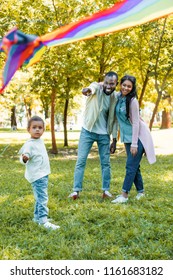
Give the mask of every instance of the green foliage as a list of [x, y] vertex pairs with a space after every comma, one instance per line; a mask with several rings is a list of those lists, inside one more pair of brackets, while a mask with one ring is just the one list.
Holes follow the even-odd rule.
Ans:
[[[50, 115], [51, 94], [56, 91], [56, 104], [55, 115], [62, 115], [65, 102], [69, 104], [67, 111], [68, 116], [73, 113], [72, 108], [77, 107], [75, 98], [81, 94], [81, 88], [88, 85], [91, 81], [99, 81], [103, 80], [104, 74], [110, 70], [117, 71], [120, 77], [128, 73], [136, 76], [138, 85], [138, 97], [142, 96], [140, 104], [144, 107], [147, 101], [155, 104], [159, 94], [164, 95], [173, 95], [172, 87], [173, 79], [172, 71], [173, 35], [172, 25], [173, 21], [173, 15], [166, 18], [165, 30], [163, 35], [163, 28], [165, 19], [161, 19], [138, 26], [103, 36], [100, 36], [93, 39], [55, 47], [47, 50], [39, 62], [27, 71], [25, 67], [22, 68], [25, 74], [21, 82], [19, 70], [7, 88], [8, 95], [6, 105], [2, 97], [0, 100], [0, 109], [6, 106], [5, 110], [9, 110], [10, 115], [11, 104], [14, 103], [20, 107], [24, 104], [26, 108], [34, 109], [38, 104], [41, 105], [46, 117]], [[113, 0], [70, 0], [66, 1], [60, 0], [44, 0], [40, 1], [22, 0], [4, 0], [0, 13], [0, 36], [2, 37], [7, 31], [16, 26], [23, 32], [40, 36], [48, 33], [60, 27], [76, 21], [84, 17], [104, 9], [111, 7], [117, 1]], [[161, 98], [158, 103], [156, 112], [164, 109], [169, 110], [172, 108], [172, 104], [168, 104]], [[5, 55], [1, 52], [0, 59], [0, 63], [1, 69], [5, 59]], [[80, 99], [79, 97], [78, 107], [80, 104]], [[63, 120], [67, 117], [63, 116]]]
[[[173, 256], [172, 245], [172, 211], [173, 207], [172, 167], [173, 156], [159, 156], [156, 164], [149, 166], [145, 158], [142, 161], [141, 167], [145, 184], [146, 197], [140, 201], [135, 200], [136, 193], [134, 186], [130, 194], [129, 201], [126, 205], [114, 205], [108, 200], [101, 200], [101, 178], [98, 154], [94, 152], [94, 148], [87, 162], [82, 193], [79, 200], [73, 201], [67, 197], [72, 190], [73, 175], [76, 159], [76, 152], [66, 154], [66, 150], [60, 149], [57, 156], [50, 155], [50, 160], [52, 172], [49, 181], [49, 201], [50, 217], [62, 227], [57, 231], [48, 231], [39, 226], [32, 221], [34, 200], [31, 187], [24, 178], [24, 168], [19, 162], [17, 153], [24, 141], [26, 135], [19, 133], [20, 139], [15, 138], [15, 134], [11, 133], [11, 142], [1, 141], [0, 150], [0, 168], [1, 172], [0, 181], [1, 188], [0, 203], [1, 222], [0, 241], [0, 260], [7, 260], [77, 260], [162, 260], [172, 260]], [[111, 156], [112, 175], [111, 190], [114, 196], [120, 193], [125, 171], [125, 153]], [[77, 139], [71, 138], [71, 147], [77, 147]], [[44, 138], [48, 151], [51, 145], [49, 138]], [[60, 147], [63, 141], [58, 141]], [[123, 148], [118, 145], [118, 149]]]

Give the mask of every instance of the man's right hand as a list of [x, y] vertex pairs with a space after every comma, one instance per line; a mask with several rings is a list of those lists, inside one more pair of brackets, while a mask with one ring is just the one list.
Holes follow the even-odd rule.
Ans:
[[92, 93], [90, 88], [85, 88], [83, 89], [82, 90], [82, 94], [86, 96], [90, 96]]

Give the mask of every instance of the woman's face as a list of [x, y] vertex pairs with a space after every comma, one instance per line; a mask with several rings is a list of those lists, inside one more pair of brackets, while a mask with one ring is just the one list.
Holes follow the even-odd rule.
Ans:
[[121, 83], [120, 88], [122, 95], [125, 96], [129, 94], [132, 90], [133, 89], [133, 85], [131, 81], [127, 80], [125, 80], [125, 81]]

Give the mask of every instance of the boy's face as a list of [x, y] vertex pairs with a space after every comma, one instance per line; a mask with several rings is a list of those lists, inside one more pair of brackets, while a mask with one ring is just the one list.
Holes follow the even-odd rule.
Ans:
[[35, 139], [39, 139], [42, 135], [44, 131], [44, 125], [42, 121], [32, 121], [30, 127], [28, 129], [29, 134], [30, 132], [31, 138]]

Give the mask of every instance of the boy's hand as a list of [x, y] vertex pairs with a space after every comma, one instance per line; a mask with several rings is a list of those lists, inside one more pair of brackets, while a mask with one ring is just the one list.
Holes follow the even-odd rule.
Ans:
[[22, 158], [24, 163], [26, 163], [29, 159], [29, 157], [24, 154], [22, 154]]

